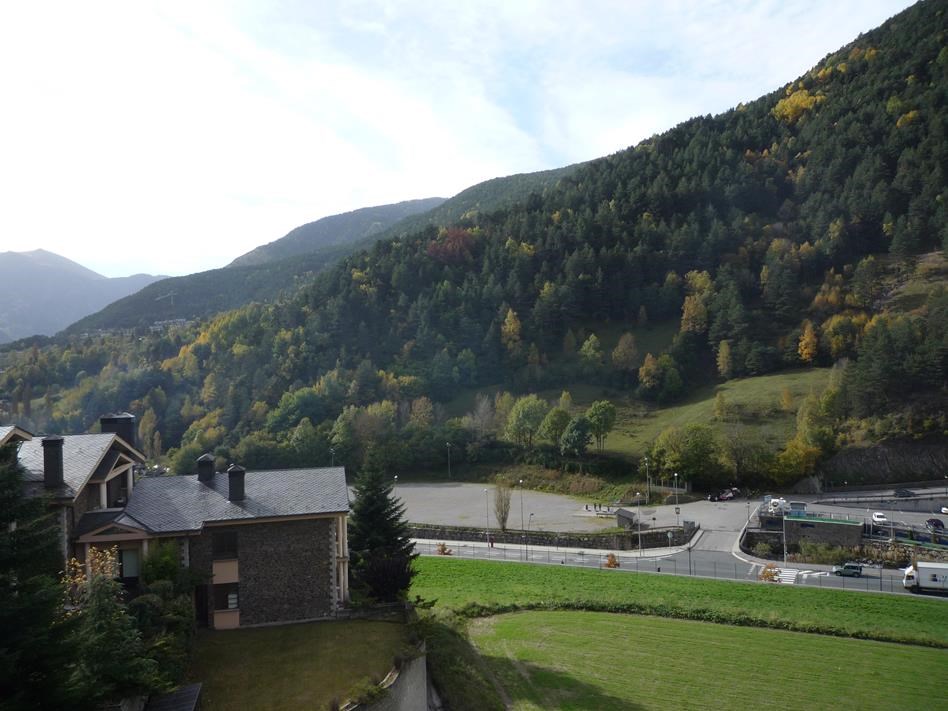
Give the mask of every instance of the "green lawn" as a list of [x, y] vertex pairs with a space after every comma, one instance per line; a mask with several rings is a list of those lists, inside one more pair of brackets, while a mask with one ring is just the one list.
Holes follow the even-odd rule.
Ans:
[[436, 602], [438, 607], [458, 610], [474, 615], [533, 608], [555, 607], [622, 612], [641, 612], [654, 615], [806, 631], [944, 647], [948, 647], [948, 601], [934, 598], [851, 592], [678, 577], [499, 562], [455, 560], [423, 556], [415, 562], [418, 573], [413, 582], [411, 593]]
[[716, 625], [698, 622], [590, 612], [526, 612], [474, 620], [469, 627], [471, 639], [513, 710], [586, 709], [606, 710], [690, 708], [739, 709], [773, 706], [782, 709], [916, 709], [937, 707], [948, 695], [948, 651], [772, 630]]
[[393, 659], [405, 646], [405, 626], [397, 623], [359, 620], [355, 621], [321, 622], [226, 631], [202, 631], [197, 637], [190, 679], [203, 682], [202, 711], [229, 711], [297, 708], [324, 709], [334, 698], [342, 703], [362, 680], [384, 678], [393, 666]]

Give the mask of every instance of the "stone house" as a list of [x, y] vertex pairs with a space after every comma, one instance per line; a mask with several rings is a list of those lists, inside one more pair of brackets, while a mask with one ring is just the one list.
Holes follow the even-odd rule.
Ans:
[[[100, 521], [116, 516], [123, 509], [135, 484], [134, 469], [143, 464], [145, 456], [134, 447], [134, 416], [127, 413], [103, 416], [100, 420], [101, 433], [58, 436], [36, 436], [14, 425], [0, 428], [0, 446], [18, 443], [18, 460], [23, 469], [27, 495], [47, 495], [59, 523], [63, 560], [83, 554], [82, 548], [76, 546], [77, 538]], [[138, 562], [130, 554], [127, 564], [137, 570]]]
[[195, 590], [198, 623], [219, 629], [333, 617], [348, 598], [348, 545], [347, 540], [348, 494], [343, 467], [248, 472], [234, 464], [225, 472], [215, 472], [214, 459], [207, 453], [197, 460], [197, 475], [181, 476], [135, 477], [134, 471], [145, 459], [134, 447], [134, 416], [124, 413], [101, 418], [102, 434], [36, 437], [16, 426], [0, 427], [0, 446], [16, 442], [29, 494], [48, 495], [61, 523], [63, 556], [88, 561], [90, 548], [118, 547], [121, 580], [129, 587], [137, 586], [142, 559], [157, 542], [173, 542], [183, 563], [205, 580]]

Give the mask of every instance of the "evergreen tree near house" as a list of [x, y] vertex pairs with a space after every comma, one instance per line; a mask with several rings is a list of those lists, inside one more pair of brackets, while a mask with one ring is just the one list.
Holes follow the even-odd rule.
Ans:
[[361, 589], [370, 598], [384, 602], [396, 601], [406, 594], [413, 576], [412, 561], [417, 557], [404, 516], [404, 505], [397, 500], [394, 493], [394, 475], [388, 472], [379, 454], [370, 448], [366, 458], [366, 463], [354, 487], [355, 498], [352, 506], [348, 532], [351, 563], [350, 569], [355, 589]]
[[72, 670], [71, 684], [79, 691], [84, 707], [95, 708], [105, 703], [166, 690], [170, 686], [161, 677], [158, 662], [147, 655], [142, 635], [124, 601], [124, 591], [118, 579], [117, 549], [106, 550], [90, 549], [91, 576], [86, 579], [81, 564], [72, 559], [69, 568], [71, 573], [65, 580], [75, 592], [73, 598], [76, 627], [71, 640], [76, 662]]
[[58, 530], [42, 498], [25, 498], [14, 444], [0, 448], [0, 709], [74, 708], [79, 700], [74, 687], [69, 683], [68, 676], [75, 650], [67, 640], [73, 624], [62, 618], [62, 593], [55, 576], [62, 564], [58, 546]]

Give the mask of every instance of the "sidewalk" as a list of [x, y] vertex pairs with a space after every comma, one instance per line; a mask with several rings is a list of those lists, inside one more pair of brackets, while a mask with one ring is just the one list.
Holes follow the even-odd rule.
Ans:
[[512, 551], [520, 555], [522, 551], [556, 553], [568, 555], [581, 555], [593, 558], [597, 556], [605, 557], [612, 552], [618, 559], [657, 558], [668, 557], [682, 552], [686, 552], [689, 548], [693, 548], [702, 535], [702, 529], [698, 530], [686, 546], [654, 548], [647, 548], [640, 550], [621, 550], [593, 549], [558, 546], [527, 545], [495, 542], [491, 547], [487, 542], [479, 541], [438, 540], [428, 539], [412, 539], [414, 543], [431, 550], [440, 543], [444, 543], [450, 548], [456, 549], [462, 546], [472, 549], [487, 549], [498, 552], [497, 558], [513, 560], [513, 556], [507, 558], [506, 551]]

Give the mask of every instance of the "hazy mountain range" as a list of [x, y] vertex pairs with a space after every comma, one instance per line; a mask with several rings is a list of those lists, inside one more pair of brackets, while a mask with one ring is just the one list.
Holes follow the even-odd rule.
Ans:
[[106, 277], [62, 256], [40, 249], [27, 252], [0, 252], [0, 344], [35, 334], [52, 335], [82, 317], [97, 310], [164, 277], [144, 274], [113, 278]]

